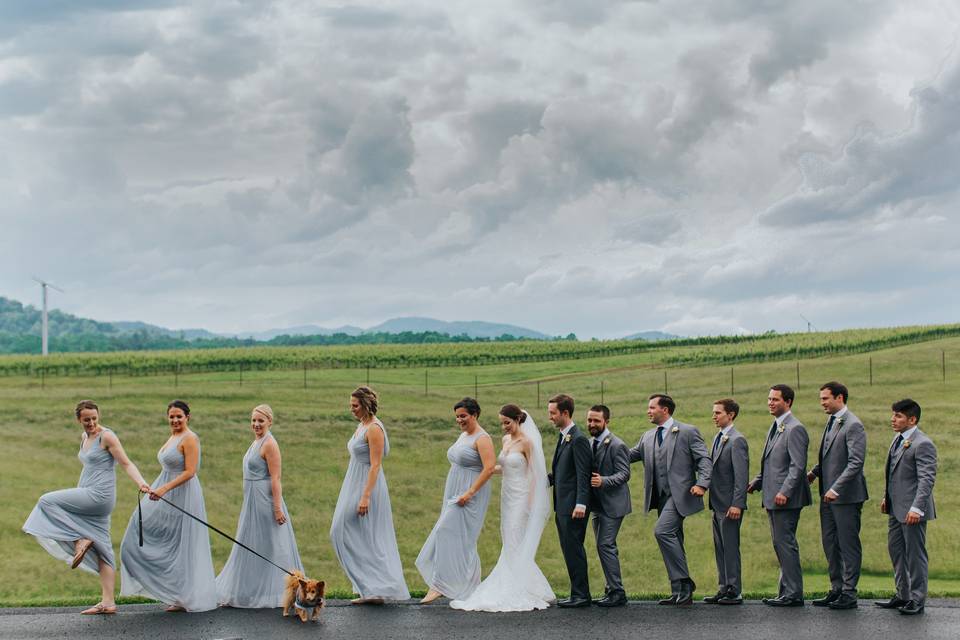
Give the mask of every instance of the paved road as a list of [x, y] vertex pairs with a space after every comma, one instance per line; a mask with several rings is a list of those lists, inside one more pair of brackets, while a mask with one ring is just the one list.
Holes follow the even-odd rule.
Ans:
[[910, 617], [866, 606], [850, 611], [827, 611], [809, 606], [803, 608], [773, 610], [755, 601], [740, 607], [719, 607], [699, 604], [687, 609], [666, 608], [649, 602], [636, 602], [619, 609], [548, 610], [540, 612], [501, 614], [465, 613], [442, 606], [392, 605], [380, 607], [354, 607], [342, 602], [329, 602], [318, 624], [301, 624], [298, 620], [281, 618], [278, 610], [247, 610], [225, 609], [195, 614], [167, 614], [157, 605], [127, 605], [116, 616], [78, 616], [79, 608], [14, 609], [0, 610], [0, 638], [14, 640], [65, 638], [72, 640], [123, 638], [132, 640], [304, 638], [369, 639], [382, 640], [422, 638], [488, 638], [525, 640], [651, 638], [669, 638], [681, 635], [686, 640], [716, 640], [722, 626], [722, 636], [746, 640], [782, 637], [786, 639], [829, 638], [875, 640], [913, 638], [954, 640], [960, 636], [960, 600], [929, 601], [925, 615]]

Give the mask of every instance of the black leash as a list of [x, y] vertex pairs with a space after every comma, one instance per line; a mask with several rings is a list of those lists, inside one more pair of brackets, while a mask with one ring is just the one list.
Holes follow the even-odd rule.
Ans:
[[[252, 553], [290, 576], [295, 576], [292, 572], [282, 567], [263, 555], [207, 522], [201, 519], [162, 497], [158, 496], [160, 500], [226, 538], [242, 548]], [[140, 520], [140, 546], [143, 546], [142, 529], [142, 511], [139, 516]], [[140, 501], [138, 498], [138, 512], [140, 508]]]

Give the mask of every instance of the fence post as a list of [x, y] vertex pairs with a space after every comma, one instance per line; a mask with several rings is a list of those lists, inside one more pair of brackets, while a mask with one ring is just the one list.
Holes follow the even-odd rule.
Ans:
[[536, 406], [538, 409], [541, 408], [541, 400], [540, 381], [538, 380], [536, 384], [537, 392], [537, 399]]
[[428, 394], [428, 369], [425, 369], [424, 382], [424, 395], [427, 396]]
[[241, 362], [239, 369], [239, 386], [242, 387], [243, 385], [243, 365]]
[[873, 384], [873, 372], [872, 361], [872, 357], [870, 357], [869, 360], [869, 385], [872, 386]]
[[668, 389], [668, 374], [666, 368], [664, 371], [664, 394], [667, 395], [669, 394]]
[[303, 388], [306, 389], [307, 387], [307, 362], [303, 360]]
[[45, 369], [41, 369], [41, 389], [45, 389]]
[[178, 381], [180, 366], [179, 361], [177, 361], [175, 367], [175, 389], [178, 388]]
[[474, 399], [478, 399], [478, 375], [475, 374], [475, 392]]
[[799, 360], [797, 360], [796, 365], [796, 385], [798, 391], [800, 388], [800, 364]]
[[605, 404], [604, 399], [605, 387], [605, 383], [602, 379], [601, 381], [601, 385], [600, 389], [601, 397], [601, 404]]
[[942, 380], [945, 384], [946, 380], [946, 376], [945, 355], [945, 350], [942, 350], [941, 353], [942, 359], [941, 357], [942, 375]]
[[366, 369], [366, 386], [368, 386], [369, 388], [370, 382], [370, 368], [369, 364], [367, 364]]
[[730, 372], [730, 393], [731, 397], [735, 396], [734, 377], [734, 369], [735, 368], [731, 367]]

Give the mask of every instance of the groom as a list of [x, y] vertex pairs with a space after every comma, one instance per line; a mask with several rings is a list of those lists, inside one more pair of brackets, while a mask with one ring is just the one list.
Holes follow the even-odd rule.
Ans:
[[571, 596], [567, 599], [558, 601], [557, 607], [587, 607], [591, 605], [587, 563], [584, 543], [588, 522], [592, 457], [590, 441], [574, 424], [571, 417], [574, 411], [574, 399], [566, 394], [559, 394], [549, 399], [548, 410], [549, 419], [560, 431], [549, 480], [552, 487], [556, 521], [561, 547], [571, 582]]

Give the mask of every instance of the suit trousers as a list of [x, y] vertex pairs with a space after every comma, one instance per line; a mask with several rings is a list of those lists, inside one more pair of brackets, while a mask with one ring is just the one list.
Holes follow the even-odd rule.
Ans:
[[614, 518], [594, 511], [592, 523], [598, 554], [605, 579], [605, 593], [615, 595], [620, 594], [625, 595], [622, 581], [617, 542], [617, 536], [623, 521], [622, 517]]
[[915, 525], [908, 525], [900, 522], [891, 514], [888, 519], [888, 549], [894, 570], [894, 576], [898, 597], [904, 600], [912, 600], [920, 604], [924, 603], [927, 593], [928, 571], [928, 558], [925, 543], [927, 521], [922, 521]]
[[832, 591], [840, 592], [855, 597], [857, 596], [857, 586], [861, 572], [862, 552], [860, 537], [862, 503], [843, 504], [820, 502], [820, 515], [822, 544], [828, 563], [828, 570]]
[[742, 593], [741, 573], [740, 532], [744, 511], [740, 519], [734, 520], [727, 518], [725, 511], [712, 511], [712, 525], [715, 556], [718, 573], [718, 585], [720, 591], [732, 590], [737, 594]]
[[655, 536], [661, 552], [673, 592], [679, 592], [679, 587], [682, 582], [689, 579], [689, 575], [684, 546], [683, 522], [684, 518], [677, 510], [671, 494], [661, 494], [659, 504], [659, 516], [654, 529]]
[[584, 543], [590, 515], [589, 511], [584, 518], [574, 519], [570, 515], [557, 513], [555, 519], [561, 548], [571, 582], [571, 599], [591, 599], [591, 593], [589, 588], [588, 567]]
[[780, 567], [779, 590], [777, 595], [790, 599], [803, 599], [803, 578], [796, 532], [801, 512], [800, 508], [795, 509], [776, 509], [767, 511], [770, 526], [773, 545]]

